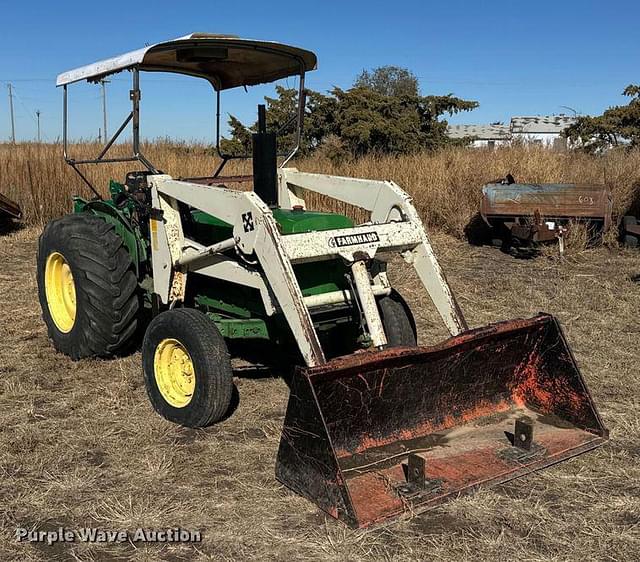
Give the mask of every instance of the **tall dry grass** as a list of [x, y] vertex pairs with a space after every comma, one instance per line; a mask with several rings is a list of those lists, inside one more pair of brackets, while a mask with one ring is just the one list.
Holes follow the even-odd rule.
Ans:
[[604, 183], [612, 190], [614, 198], [614, 213], [621, 216], [630, 210], [636, 215], [640, 206], [640, 151], [628, 153], [612, 152], [600, 157], [570, 152], [561, 153], [539, 148], [514, 147], [489, 150], [452, 149], [439, 152], [397, 157], [381, 157], [371, 156], [339, 165], [317, 158], [301, 162], [300, 167], [306, 170], [349, 176], [393, 180], [411, 195], [428, 228], [441, 230], [461, 238], [472, 217], [478, 213], [481, 187], [486, 183], [511, 173], [517, 181], [537, 183]]
[[[374, 155], [338, 164], [321, 155], [297, 161], [293, 164], [303, 170], [356, 177], [393, 180], [412, 195], [427, 227], [462, 237], [466, 226], [477, 212], [481, 185], [510, 173], [519, 181], [532, 182], [605, 183], [614, 194], [614, 212], [617, 217], [627, 213], [640, 214], [640, 152], [612, 152], [598, 156], [572, 152], [559, 153], [539, 148], [511, 147], [493, 151], [483, 150], [455, 149], [399, 157]], [[0, 191], [22, 204], [27, 223], [40, 224], [68, 212], [72, 194], [88, 194], [83, 182], [63, 160], [60, 144], [0, 144]], [[208, 146], [155, 142], [144, 145], [144, 152], [156, 166], [176, 177], [210, 174], [218, 163]], [[129, 163], [110, 166], [86, 166], [87, 175], [95, 185], [106, 191], [109, 178], [121, 178], [134, 165]], [[100, 149], [95, 143], [71, 146], [70, 154], [78, 159], [95, 155]], [[249, 173], [249, 162], [233, 162], [224, 173]], [[128, 147], [115, 146], [112, 153], [124, 155]], [[341, 211], [345, 208], [337, 202], [331, 209]]]
[[[61, 144], [22, 143], [14, 145], [0, 143], [0, 191], [21, 204], [26, 222], [30, 224], [43, 224], [53, 218], [69, 212], [72, 195], [94, 196], [82, 180], [64, 160]], [[144, 154], [161, 169], [175, 176], [186, 176], [209, 175], [217, 164], [209, 148], [202, 146], [163, 142], [155, 142], [143, 146]], [[123, 180], [127, 171], [141, 168], [141, 164], [129, 163], [108, 165], [89, 165], [81, 167], [86, 176], [103, 194], [107, 194], [109, 178]], [[95, 143], [84, 143], [69, 146], [69, 156], [78, 159], [96, 158], [102, 147]], [[112, 148], [108, 156], [126, 156], [130, 154], [129, 146], [118, 145]], [[231, 164], [228, 168], [232, 170], [238, 166]]]

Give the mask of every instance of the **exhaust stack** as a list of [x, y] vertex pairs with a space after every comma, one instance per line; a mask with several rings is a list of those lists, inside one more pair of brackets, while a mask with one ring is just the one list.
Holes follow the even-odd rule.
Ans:
[[258, 132], [252, 135], [253, 147], [253, 164], [254, 192], [270, 207], [278, 207], [277, 182], [277, 146], [276, 133], [266, 131], [266, 114], [265, 105], [258, 105], [258, 106]]

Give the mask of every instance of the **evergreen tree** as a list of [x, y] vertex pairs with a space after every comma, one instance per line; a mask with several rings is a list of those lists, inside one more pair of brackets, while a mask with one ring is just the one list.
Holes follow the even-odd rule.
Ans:
[[593, 117], [589, 116], [579, 117], [576, 122], [565, 130], [565, 136], [588, 151], [596, 151], [610, 147], [616, 147], [623, 144], [633, 147], [640, 146], [640, 85], [629, 85], [622, 94], [630, 98], [629, 104], [622, 106], [615, 106], [608, 109], [601, 115]]
[[[335, 88], [327, 95], [307, 89], [304, 130], [300, 150], [301, 155], [309, 154], [331, 138], [332, 156], [358, 156], [372, 152], [402, 154], [441, 147], [451, 142], [446, 135], [447, 122], [441, 117], [478, 108], [478, 102], [460, 99], [450, 94], [443, 96], [422, 96], [418, 94], [417, 79], [408, 70], [395, 67], [383, 67], [360, 75], [353, 88], [346, 90]], [[276, 86], [276, 97], [266, 97], [268, 130], [277, 132], [280, 152], [289, 152], [295, 143], [295, 117], [298, 101], [298, 90]], [[235, 154], [250, 152], [251, 133], [256, 130], [256, 124], [246, 128], [233, 115], [229, 121], [231, 136], [222, 143], [223, 150]], [[338, 148], [345, 153], [336, 153]]]

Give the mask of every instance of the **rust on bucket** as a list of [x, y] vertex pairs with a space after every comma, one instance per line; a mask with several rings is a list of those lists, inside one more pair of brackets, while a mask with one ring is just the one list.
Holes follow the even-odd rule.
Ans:
[[[576, 455], [602, 444], [608, 436], [556, 319], [546, 314], [531, 319], [504, 322], [464, 333], [433, 347], [399, 348], [339, 358], [323, 366], [298, 370], [294, 378], [276, 466], [276, 477], [288, 487], [319, 505], [324, 511], [354, 527], [364, 527], [407, 512], [415, 513], [481, 486], [503, 482]], [[531, 433], [528, 450], [518, 445], [516, 423]], [[415, 470], [424, 470], [424, 478], [416, 477]]]

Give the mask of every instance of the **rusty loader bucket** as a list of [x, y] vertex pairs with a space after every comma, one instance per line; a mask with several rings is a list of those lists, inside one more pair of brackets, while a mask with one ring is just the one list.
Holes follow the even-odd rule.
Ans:
[[401, 514], [420, 512], [480, 486], [502, 483], [579, 454], [603, 444], [608, 436], [556, 318], [541, 314], [531, 319], [505, 322], [460, 334], [434, 347], [404, 348], [342, 357], [320, 367], [299, 370], [293, 382], [278, 455], [276, 477], [289, 488], [312, 501], [329, 514], [354, 527], [364, 527]]

